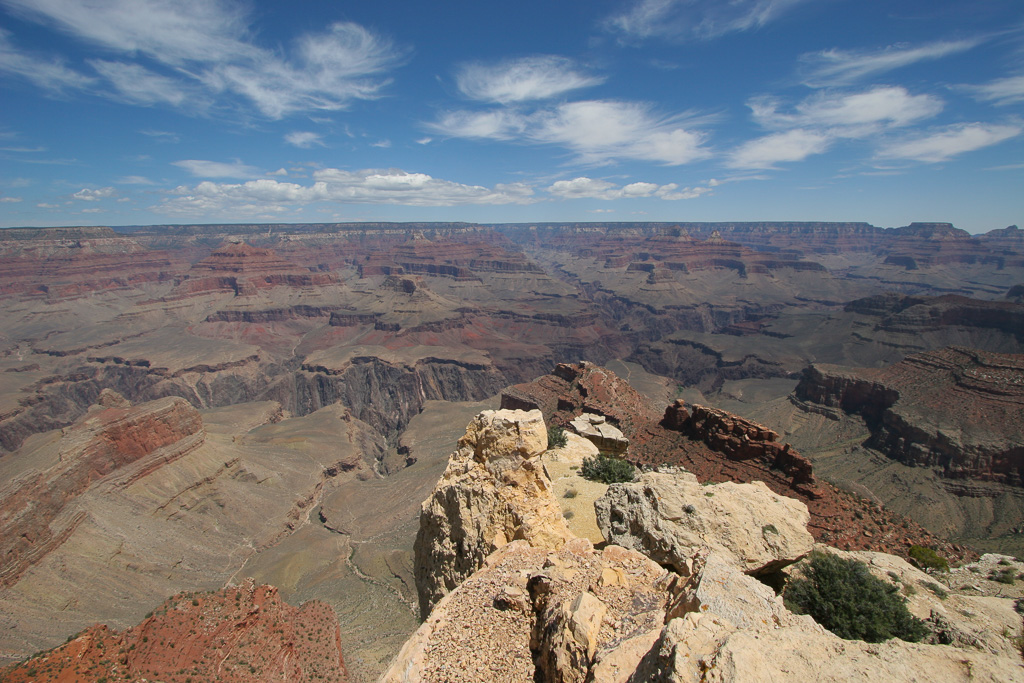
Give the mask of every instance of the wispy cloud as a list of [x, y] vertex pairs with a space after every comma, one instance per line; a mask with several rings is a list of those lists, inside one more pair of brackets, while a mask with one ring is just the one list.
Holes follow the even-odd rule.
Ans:
[[46, 57], [24, 52], [16, 48], [10, 39], [10, 33], [0, 27], [0, 71], [20, 77], [49, 92], [56, 93], [72, 90], [87, 89], [95, 83], [96, 79], [66, 66], [63, 59], [55, 57]]
[[551, 98], [575, 90], [601, 84], [605, 78], [585, 73], [574, 61], [564, 57], [551, 55], [539, 55], [504, 61], [496, 64], [475, 63], [464, 65], [458, 70], [456, 80], [459, 90], [469, 99], [504, 104]]
[[1002, 124], [969, 123], [949, 126], [925, 135], [913, 137], [889, 143], [879, 151], [878, 156], [882, 158], [897, 158], [932, 163], [945, 162], [955, 156], [993, 145], [1020, 135], [1024, 130], [1020, 124]]
[[986, 84], [973, 86], [963, 86], [978, 99], [983, 101], [992, 102], [997, 105], [1006, 105], [1024, 102], [1024, 75], [1017, 75], [994, 80]]
[[793, 130], [769, 135], [749, 141], [741, 145], [729, 155], [725, 165], [733, 168], [754, 169], [763, 169], [774, 168], [777, 163], [801, 161], [809, 156], [822, 153], [828, 149], [832, 143], [833, 138], [819, 132], [801, 129]]
[[262, 175], [260, 169], [245, 164], [237, 160], [230, 163], [202, 160], [182, 160], [171, 163], [174, 165], [187, 171], [196, 177], [211, 178], [244, 178]]
[[102, 200], [103, 199], [115, 197], [117, 193], [114, 187], [102, 187], [104, 188], [94, 189], [84, 188], [70, 195], [73, 199], [90, 202]]
[[161, 142], [175, 143], [180, 142], [180, 136], [175, 133], [167, 131], [153, 130], [139, 130], [140, 133]]
[[[180, 80], [158, 74], [137, 64], [100, 60], [89, 60], [90, 65], [111, 84], [122, 100], [134, 104], [149, 105], [165, 103], [181, 107], [187, 100], [192, 107], [201, 108], [194, 87], [184, 86]], [[192, 90], [191, 95], [186, 89]]]
[[810, 96], [788, 109], [778, 98], [760, 96], [748, 101], [754, 120], [766, 129], [777, 132], [742, 143], [727, 156], [726, 164], [733, 168], [769, 169], [780, 163], [801, 161], [812, 155], [824, 153], [840, 139], [865, 139], [936, 116], [945, 107], [941, 99], [927, 94], [914, 95], [901, 87], [882, 86], [859, 92], [821, 91]]
[[0, 203], [19, 203], [23, 201], [21, 197], [4, 196], [0, 196]]
[[812, 87], [847, 85], [866, 78], [924, 61], [934, 60], [969, 50], [982, 43], [982, 38], [969, 40], [939, 41], [917, 46], [898, 44], [875, 50], [844, 50], [834, 49], [805, 54], [800, 57], [802, 82]]
[[904, 126], [936, 115], [943, 110], [942, 99], [926, 94], [912, 95], [903, 87], [882, 86], [861, 92], [843, 93], [831, 91], [817, 93], [801, 101], [789, 112], [782, 111], [778, 98], [762, 97], [752, 98], [748, 103], [757, 122], [767, 128], [819, 127], [832, 129], [835, 135], [846, 137], [862, 137], [876, 131], [879, 126]]
[[524, 184], [498, 184], [491, 188], [448, 181], [420, 173], [410, 173], [399, 169], [348, 171], [330, 168], [315, 171], [311, 186], [268, 179], [261, 179], [239, 184], [217, 183], [205, 180], [194, 187], [181, 186], [172, 191], [175, 196], [152, 208], [159, 213], [198, 216], [281, 214], [317, 202], [327, 202], [375, 204], [391, 204], [411, 206], [444, 206], [482, 204], [525, 204], [535, 202], [532, 188]]
[[672, 165], [684, 164], [708, 157], [710, 152], [704, 147], [705, 134], [696, 129], [702, 122], [690, 115], [659, 115], [646, 103], [600, 100], [567, 103], [525, 114], [511, 109], [501, 109], [482, 112], [451, 112], [429, 126], [434, 131], [451, 137], [480, 138], [558, 145], [575, 152], [578, 162], [588, 164], [602, 164], [624, 159], [651, 161]]
[[125, 176], [115, 181], [117, 184], [140, 185], [154, 185], [155, 183], [151, 180], [143, 176], [133, 175]]
[[321, 134], [310, 132], [296, 131], [288, 133], [284, 137], [285, 141], [289, 144], [302, 149], [309, 149], [315, 146], [324, 146]]
[[[354, 23], [338, 22], [321, 32], [301, 35], [291, 45], [278, 49], [266, 49], [253, 42], [247, 4], [226, 0], [0, 0], [19, 16], [53, 27], [122, 57], [121, 61], [93, 60], [88, 63], [114, 87], [105, 95], [139, 104], [167, 103], [192, 112], [204, 109], [193, 93], [202, 92], [206, 99], [243, 98], [267, 118], [278, 119], [298, 111], [345, 109], [353, 100], [376, 98], [389, 81], [382, 75], [401, 62], [405, 54], [388, 40]], [[18, 51], [6, 39], [0, 40], [0, 68], [20, 75], [49, 90], [84, 88], [98, 80], [65, 67], [58, 57], [45, 58]], [[135, 61], [141, 55], [164, 71], [160, 73]]]
[[718, 183], [712, 180], [705, 186], [680, 188], [676, 183], [661, 185], [649, 182], [636, 182], [620, 186], [605, 180], [586, 177], [578, 177], [573, 179], [556, 181], [545, 190], [550, 194], [561, 199], [575, 199], [588, 198], [610, 200], [651, 197], [667, 200], [693, 199], [711, 192]]
[[729, 33], [746, 31], [762, 27], [806, 0], [732, 0], [725, 2], [718, 0], [638, 0], [628, 10], [611, 16], [604, 21], [605, 29], [620, 36], [625, 42], [636, 41], [649, 38], [661, 38], [673, 40], [695, 39], [710, 40]]

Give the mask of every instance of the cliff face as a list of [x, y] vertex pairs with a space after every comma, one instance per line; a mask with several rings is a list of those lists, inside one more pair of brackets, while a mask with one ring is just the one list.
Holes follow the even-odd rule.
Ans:
[[98, 481], [116, 479], [117, 485], [126, 486], [153, 470], [186, 454], [203, 444], [205, 434], [200, 416], [187, 402], [179, 398], [168, 398], [129, 408], [121, 400], [107, 398], [111, 407], [100, 406], [66, 431], [59, 445], [59, 461], [42, 471], [29, 471], [7, 483], [0, 492], [0, 587], [15, 583], [25, 570], [63, 542], [85, 516], [72, 505], [76, 497]]
[[422, 617], [426, 617], [436, 603], [482, 565], [485, 558], [495, 550], [515, 540], [524, 540], [534, 547], [554, 549], [571, 537], [557, 504], [550, 492], [551, 484], [537, 458], [547, 449], [547, 434], [540, 411], [484, 411], [469, 425], [432, 495], [422, 506], [419, 531], [415, 543], [415, 573]]
[[141, 623], [120, 633], [102, 625], [94, 626], [69, 639], [66, 644], [1, 671], [0, 678], [8, 682], [48, 681], [58, 683], [87, 680], [156, 680], [179, 683], [189, 680], [213, 680], [238, 683], [278, 680], [302, 682], [329, 681], [340, 683], [348, 680], [340, 649], [338, 623], [331, 607], [314, 601], [297, 608], [282, 601], [275, 587], [255, 584], [251, 579], [238, 586], [231, 586], [212, 593], [181, 593], [170, 598]]
[[[934, 580], [896, 557], [875, 553], [866, 559], [880, 579], [913, 587], [915, 613], [921, 613], [944, 645], [911, 644], [896, 639], [877, 645], [839, 639], [806, 616], [792, 614], [772, 589], [749, 574], [778, 571], [812, 549], [804, 504], [772, 494], [763, 484], [723, 484], [701, 487], [694, 476], [674, 470], [644, 474], [637, 483], [612, 485], [597, 505], [601, 530], [610, 543], [598, 552], [587, 539], [561, 537], [555, 546], [524, 539], [494, 544], [491, 525], [460, 524], [458, 544], [476, 555], [480, 548], [494, 548], [439, 601], [381, 679], [382, 683], [449, 681], [596, 683], [787, 680], [797, 671], [800, 680], [919, 680], [922, 671], [947, 681], [1024, 681], [1012, 637], [1021, 626], [1011, 600], [955, 596], [948, 607], [926, 587]], [[431, 498], [424, 504], [418, 546], [427, 547], [450, 542], [450, 528], [436, 521], [479, 519], [472, 507], [483, 482], [498, 488], [502, 478], [529, 463], [542, 441], [529, 436], [544, 427], [535, 413], [501, 411], [476, 417]], [[526, 517], [558, 509], [549, 489], [537, 487], [530, 496], [506, 497], [501, 515]], [[475, 477], [450, 477], [483, 448], [487, 459], [474, 465]], [[435, 577], [418, 572], [417, 583], [432, 587]]]
[[1017, 486], [1024, 486], [1024, 448], [1018, 439], [1024, 428], [1024, 356], [989, 353], [957, 347], [913, 355], [883, 370], [871, 369], [849, 370], [831, 366], [808, 367], [794, 393], [799, 400], [862, 415], [872, 433], [869, 445], [906, 464], [934, 468], [946, 477], [1000, 482]]

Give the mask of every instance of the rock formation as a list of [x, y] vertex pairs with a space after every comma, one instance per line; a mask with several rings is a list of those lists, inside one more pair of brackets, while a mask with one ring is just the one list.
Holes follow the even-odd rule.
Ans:
[[913, 523], [815, 478], [810, 463], [787, 444], [780, 444], [774, 431], [722, 411], [675, 402], [660, 413], [625, 381], [603, 367], [584, 362], [577, 364], [559, 364], [552, 373], [532, 382], [509, 387], [502, 392], [502, 408], [540, 409], [549, 423], [565, 425], [582, 412], [604, 415], [618, 426], [631, 443], [627, 459], [640, 466], [655, 467], [663, 465], [680, 466], [693, 473], [702, 483], [762, 481], [775, 494], [801, 499], [810, 509], [809, 529], [816, 539], [847, 549], [870, 549], [903, 554], [911, 543], [935, 547], [946, 557], [969, 557], [972, 553], [963, 547], [956, 547]]
[[814, 541], [807, 529], [809, 518], [806, 506], [799, 501], [774, 494], [762, 481], [743, 484], [727, 482], [710, 487], [701, 486], [694, 475], [685, 472], [675, 473], [647, 472], [635, 483], [612, 485], [603, 497], [595, 503], [598, 523], [608, 542], [639, 551], [663, 565], [673, 567], [682, 574], [695, 549], [705, 547], [721, 555], [731, 564], [752, 575], [769, 574], [797, 561], [811, 551]]
[[482, 565], [485, 558], [495, 550], [515, 540], [524, 540], [537, 548], [556, 549], [571, 536], [552, 495], [550, 482], [538, 459], [547, 447], [547, 433], [540, 410], [531, 412], [500, 410], [482, 412], [471, 422], [430, 498], [423, 503], [415, 546], [416, 577], [421, 613], [425, 618], [437, 602]]
[[[895, 557], [877, 553], [861, 555], [881, 578], [910, 588], [918, 596], [910, 608], [926, 614], [937, 644], [917, 644], [894, 640], [874, 645], [840, 639], [807, 617], [791, 613], [772, 589], [749, 574], [796, 560], [811, 549], [810, 536], [801, 524], [809, 518], [804, 504], [772, 494], [763, 484], [723, 484], [701, 487], [690, 474], [647, 473], [637, 484], [614, 484], [599, 507], [606, 537], [634, 544], [643, 553], [611, 544], [598, 551], [586, 539], [570, 538], [556, 550], [520, 540], [500, 545], [466, 578], [441, 599], [380, 680], [384, 683], [414, 683], [430, 681], [487, 681], [603, 683], [782, 680], [879, 680], [1024, 681], [1019, 653], [1012, 643], [1022, 625], [1011, 600], [961, 596], [945, 607], [933, 579]], [[509, 413], [497, 439], [472, 438], [472, 445], [484, 443], [489, 461], [496, 462], [492, 483], [523, 457], [522, 439], [503, 436], [537, 426], [537, 416]], [[423, 507], [422, 519], [430, 518], [439, 490], [452, 499], [479, 489], [479, 482], [447, 479]], [[452, 464], [471, 458], [470, 435], [486, 433], [494, 417], [482, 415], [473, 422]], [[463, 539], [470, 548], [488, 545], [489, 528], [480, 526]], [[446, 538], [426, 538], [425, 528], [444, 533], [438, 525], [423, 525], [418, 544], [443, 543]], [[537, 510], [537, 500], [517, 498], [509, 504], [526, 503], [526, 514]], [[553, 502], [549, 489], [536, 494]], [[669, 562], [671, 571], [654, 562]]]
[[177, 683], [193, 680], [214, 680], [232, 683], [251, 683], [274, 680], [302, 682], [323, 681], [344, 682], [348, 680], [340, 648], [337, 619], [331, 607], [319, 602], [307, 602], [298, 609], [284, 602], [273, 586], [256, 585], [251, 579], [238, 586], [229, 586], [213, 593], [181, 593], [170, 598], [141, 623], [120, 633], [102, 625], [94, 626], [70, 638], [66, 644], [0, 671], [0, 679], [10, 683], [122, 680], [155, 680]]
[[862, 416], [873, 433], [869, 445], [906, 464], [934, 468], [946, 477], [992, 481], [1024, 486], [1024, 450], [1019, 439], [1024, 430], [1024, 356], [990, 353], [959, 347], [952, 347], [938, 351], [916, 354], [886, 368], [850, 370], [826, 365], [810, 366], [794, 392], [797, 399]]
[[101, 404], [65, 432], [57, 448], [58, 461], [45, 469], [26, 471], [0, 488], [0, 587], [16, 582], [24, 571], [62, 543], [85, 516], [73, 504], [75, 498], [100, 479], [124, 487], [155, 469], [188, 453], [203, 444], [205, 436], [202, 420], [196, 410], [181, 398], [168, 398], [133, 407], [114, 392], [106, 391], [99, 396]]

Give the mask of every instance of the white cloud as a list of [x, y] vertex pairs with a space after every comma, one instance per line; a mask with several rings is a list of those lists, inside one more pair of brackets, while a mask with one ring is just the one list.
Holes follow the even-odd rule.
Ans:
[[305, 149], [309, 149], [315, 146], [324, 146], [321, 135], [313, 132], [301, 132], [297, 131], [286, 134], [284, 138], [287, 143], [299, 148]]
[[426, 145], [432, 142], [434, 138], [428, 137], [424, 137], [414, 141], [418, 144], [422, 145]]
[[409, 173], [400, 169], [351, 171], [330, 168], [315, 171], [311, 186], [268, 179], [260, 179], [238, 184], [204, 181], [194, 187], [180, 186], [172, 192], [175, 196], [152, 208], [159, 213], [196, 216], [250, 215], [277, 214], [295, 210], [313, 202], [331, 202], [347, 204], [392, 204], [412, 206], [432, 206], [520, 204], [534, 203], [533, 189], [524, 184], [498, 184], [491, 188], [448, 181], [420, 173]]
[[109, 81], [124, 100], [130, 103], [145, 105], [164, 103], [179, 106], [188, 101], [191, 106], [200, 107], [195, 94], [190, 95], [178, 80], [163, 76], [136, 64], [99, 60], [90, 60], [89, 64], [101, 75]]
[[994, 80], [986, 84], [975, 86], [965, 86], [966, 89], [972, 92], [976, 98], [983, 101], [992, 102], [997, 105], [1004, 105], [1024, 102], [1024, 75], [1018, 75]]
[[384, 139], [370, 144], [370, 146], [380, 148], [390, 148], [392, 144], [389, 139]]
[[130, 175], [121, 178], [115, 181], [118, 184], [148, 185], [152, 185], [156, 183], [146, 177], [135, 175]]
[[914, 47], [901, 44], [889, 46], [879, 50], [842, 50], [834, 49], [805, 54], [800, 57], [803, 83], [812, 87], [849, 84], [861, 79], [924, 61], [937, 59], [971, 49], [983, 41], [975, 40], [940, 41]]
[[970, 123], [950, 126], [932, 134], [903, 140], [888, 144], [879, 151], [878, 156], [884, 158], [899, 158], [931, 163], [944, 162], [957, 155], [987, 147], [1020, 135], [1024, 129], [1020, 124], [1001, 124]]
[[725, 2], [718, 0], [637, 0], [629, 10], [609, 17], [605, 22], [606, 29], [621, 36], [627, 41], [651, 38], [681, 39], [690, 38], [708, 40], [730, 33], [760, 28], [806, 0], [732, 0]]
[[[189, 94], [196, 90], [204, 90], [208, 99], [217, 96], [240, 97], [250, 102], [264, 116], [277, 119], [302, 110], [336, 110], [346, 108], [352, 100], [375, 98], [389, 81], [379, 76], [399, 63], [404, 55], [391, 42], [354, 23], [338, 22], [321, 32], [301, 35], [290, 46], [266, 49], [254, 43], [247, 3], [219, 0], [0, 0], [21, 17], [49, 25], [125, 58], [122, 62], [98, 61], [93, 64], [113, 84], [115, 91], [107, 95], [141, 104], [167, 103], [194, 111], [199, 100]], [[18, 73], [49, 89], [82, 88], [90, 81], [54, 60], [46, 63], [13, 50], [6, 42], [0, 43], [0, 68]], [[141, 55], [166, 71], [161, 74], [131, 61]], [[131, 70], [143, 78], [133, 84]]]
[[56, 204], [46, 203], [37, 203], [36, 206], [40, 208], [51, 209], [56, 209], [61, 207]]
[[288, 176], [289, 174], [286, 169], [282, 167], [272, 172], [268, 172], [267, 175], [274, 176]]
[[506, 109], [477, 112], [460, 111], [448, 113], [430, 127], [437, 132], [454, 137], [495, 139], [559, 145], [571, 149], [582, 163], [599, 164], [625, 159], [660, 162], [669, 165], [684, 164], [707, 157], [709, 153], [703, 146], [705, 134], [686, 128], [684, 116], [659, 116], [645, 103], [599, 100], [567, 103], [525, 114]]
[[116, 196], [116, 190], [112, 187], [104, 187], [95, 190], [86, 188], [72, 194], [72, 198], [83, 201], [98, 201], [102, 199], [109, 198]]
[[713, 185], [709, 182], [707, 186], [679, 188], [674, 182], [664, 185], [647, 182], [636, 182], [620, 186], [605, 180], [586, 177], [578, 177], [571, 180], [556, 181], [545, 190], [560, 199], [576, 199], [587, 198], [607, 200], [654, 197], [666, 200], [675, 200], [695, 198], [712, 191]]
[[171, 163], [187, 171], [196, 177], [213, 178], [240, 178], [257, 176], [263, 174], [259, 169], [245, 164], [237, 160], [231, 163], [218, 162], [205, 160], [182, 160]]
[[928, 94], [912, 95], [903, 87], [881, 86], [863, 92], [846, 94], [830, 91], [818, 93], [801, 101], [792, 113], [779, 112], [780, 102], [774, 98], [762, 97], [754, 98], [748, 102], [756, 121], [767, 128], [776, 129], [811, 127], [830, 129], [833, 135], [841, 137], [864, 137], [877, 131], [880, 126], [891, 127], [907, 125], [936, 115], [943, 110], [943, 101]]
[[600, 84], [604, 78], [583, 73], [573, 61], [565, 57], [549, 55], [541, 55], [509, 60], [490, 65], [475, 63], [462, 66], [457, 73], [456, 80], [459, 90], [467, 97], [477, 100], [505, 104], [551, 98], [567, 92]]
[[22, 198], [16, 197], [5, 196], [0, 198], [0, 203], [18, 203], [22, 201]]
[[76, 89], [88, 89], [97, 80], [64, 65], [63, 60], [56, 58], [44, 58], [19, 51], [9, 40], [10, 33], [0, 27], [0, 70], [26, 79], [42, 89], [54, 92]]
[[726, 163], [729, 167], [751, 169], [772, 168], [778, 163], [800, 161], [811, 155], [821, 153], [827, 150], [832, 140], [828, 135], [810, 130], [796, 129], [784, 132], [772, 134], [746, 142], [731, 153]]
[[156, 130], [139, 130], [140, 133], [161, 142], [176, 143], [180, 141], [179, 135], [173, 132]]

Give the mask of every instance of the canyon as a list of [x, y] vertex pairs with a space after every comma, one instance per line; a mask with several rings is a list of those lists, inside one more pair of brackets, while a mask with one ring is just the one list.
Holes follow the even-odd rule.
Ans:
[[847, 552], [884, 551], [900, 555], [913, 543], [934, 547], [952, 560], [973, 561], [977, 550], [1024, 554], [1020, 408], [1024, 339], [1024, 238], [1015, 226], [975, 236], [937, 222], [887, 230], [861, 223], [365, 224], [156, 226], [0, 230], [0, 549], [0, 658], [13, 662], [101, 622], [124, 633], [164, 600], [183, 591], [215, 591], [247, 580], [274, 585], [285, 602], [321, 601], [335, 612], [346, 677], [373, 681], [417, 627], [422, 607], [414, 548], [420, 507], [448, 466], [448, 454], [472, 417], [484, 409], [539, 409], [546, 423], [566, 427], [583, 412], [602, 416], [630, 441], [625, 457], [645, 467], [682, 466], [706, 483], [763, 481], [771, 491], [805, 504], [813, 538]]

